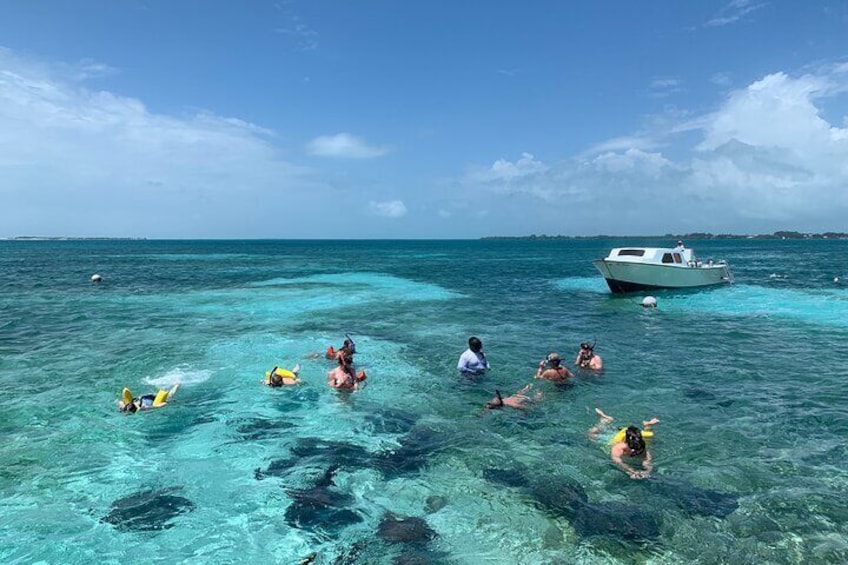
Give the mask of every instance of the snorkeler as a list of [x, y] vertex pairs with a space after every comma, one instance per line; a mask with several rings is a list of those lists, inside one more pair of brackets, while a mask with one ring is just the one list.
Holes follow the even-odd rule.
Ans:
[[561, 364], [560, 356], [556, 353], [550, 353], [545, 359], [539, 363], [535, 378], [548, 380], [560, 384], [564, 383], [570, 378], [574, 376], [570, 370]]
[[331, 344], [328, 348], [325, 355], [327, 359], [338, 359], [343, 356], [350, 358], [352, 363], [352, 358], [356, 351], [356, 347], [355, 343], [349, 335], [345, 334], [346, 339], [345, 339], [341, 348], [335, 349]]
[[360, 388], [360, 384], [366, 380], [367, 376], [363, 369], [357, 374], [351, 364], [349, 364], [345, 356], [339, 356], [338, 361], [339, 365], [327, 374], [327, 382], [330, 387], [343, 390], [356, 390]]
[[532, 389], [532, 384], [528, 384], [512, 396], [504, 397], [503, 398], [499, 390], [495, 391], [496, 395], [493, 399], [485, 404], [484, 408], [488, 410], [500, 409], [506, 406], [520, 410], [524, 410], [529, 403], [536, 402], [542, 399], [542, 393], [538, 392], [532, 397], [527, 396], [527, 392]]
[[[652, 457], [646, 446], [645, 438], [653, 436], [652, 426], [661, 421], [655, 417], [643, 422], [643, 426], [641, 430], [637, 427], [632, 425], [618, 431], [612, 439], [610, 456], [613, 463], [625, 471], [631, 479], [643, 479], [648, 477], [652, 471]], [[588, 434], [590, 438], [597, 439], [598, 435], [615, 420], [598, 408], [594, 408], [600, 419], [596, 425], [589, 429]], [[623, 457], [639, 459], [644, 470], [638, 470], [624, 461]]]
[[601, 370], [603, 367], [603, 362], [601, 357], [594, 352], [595, 343], [584, 342], [580, 344], [580, 349], [575, 360], [575, 366], [584, 369]]
[[266, 372], [266, 377], [264, 381], [264, 384], [271, 387], [279, 387], [299, 384], [301, 382], [298, 375], [300, 369], [300, 365], [296, 364], [291, 371], [275, 366], [270, 372]]
[[175, 393], [179, 387], [178, 381], [168, 390], [161, 389], [155, 394], [149, 394], [134, 398], [128, 388], [124, 388], [122, 392], [122, 397], [116, 402], [121, 412], [134, 413], [140, 410], [146, 410], [165, 406]]

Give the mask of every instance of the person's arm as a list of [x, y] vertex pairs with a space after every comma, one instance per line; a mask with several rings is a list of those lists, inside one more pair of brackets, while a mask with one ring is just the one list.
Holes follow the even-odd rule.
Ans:
[[462, 372], [469, 372], [468, 363], [467, 352], [463, 352], [463, 353], [460, 357], [457, 365], [457, 369]]
[[478, 359], [481, 361], [484, 370], [488, 370], [490, 369], [490, 365], [486, 356], [482, 349], [479, 353]]
[[540, 361], [535, 377], [536, 378], [544, 378], [545, 369], [545, 365], [546, 365], [545, 361]]
[[634, 468], [623, 461], [621, 457], [624, 448], [620, 444], [616, 444], [611, 451], [611, 459], [614, 464], [623, 470], [630, 478], [635, 479], [641, 478], [641, 474]]
[[591, 368], [595, 370], [599, 370], [603, 368], [603, 363], [601, 357], [597, 355], [595, 355], [592, 360], [591, 367]]
[[642, 474], [641, 478], [645, 478], [649, 476], [653, 469], [652, 462], [652, 457], [649, 451], [646, 450], [644, 460], [642, 461], [642, 465], [645, 470]]

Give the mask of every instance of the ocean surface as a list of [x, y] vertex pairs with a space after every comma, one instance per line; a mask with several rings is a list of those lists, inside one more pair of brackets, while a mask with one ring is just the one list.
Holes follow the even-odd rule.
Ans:
[[[727, 259], [735, 277], [734, 285], [695, 292], [657, 291], [658, 309], [642, 309], [642, 295], [613, 296], [590, 263], [616, 245], [657, 245], [657, 241], [0, 241], [0, 563], [444, 563], [448, 564], [641, 563], [846, 563], [848, 550], [848, 241], [770, 241], [765, 240], [686, 241], [702, 259]], [[599, 406], [623, 426], [657, 416], [652, 479], [634, 481], [609, 462], [608, 446], [586, 436]], [[531, 382], [537, 363], [553, 350], [571, 363], [582, 341], [593, 341], [606, 366], [602, 373], [580, 372], [569, 387], [535, 381], [542, 399], [528, 410], [482, 411], [496, 389], [510, 394]], [[324, 377], [333, 364], [319, 355], [330, 345], [339, 346], [347, 332], [355, 339], [367, 386], [351, 394], [330, 390]], [[114, 405], [125, 385], [140, 396], [178, 381], [182, 385], [168, 406], [129, 416]], [[459, 376], [455, 365], [471, 334], [481, 337], [493, 369], [474, 380]], [[273, 390], [261, 384], [265, 370], [301, 364], [302, 385]]]

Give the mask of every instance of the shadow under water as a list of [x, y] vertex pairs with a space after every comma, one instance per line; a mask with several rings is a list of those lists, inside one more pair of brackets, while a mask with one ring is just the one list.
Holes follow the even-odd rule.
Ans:
[[529, 496], [541, 509], [554, 515], [566, 518], [580, 537], [586, 538], [598, 536], [614, 537], [629, 542], [645, 542], [657, 539], [660, 535], [661, 517], [634, 505], [616, 502], [591, 503], [581, 485], [564, 480], [554, 481], [541, 479], [534, 481], [527, 479], [521, 470], [487, 469], [483, 473], [484, 479], [513, 488], [519, 488]]
[[362, 517], [348, 508], [355, 502], [354, 496], [330, 487], [335, 487], [333, 480], [337, 467], [331, 466], [318, 478], [313, 487], [306, 489], [287, 489], [286, 492], [293, 502], [285, 511], [286, 522], [293, 527], [314, 532], [335, 534], [345, 527], [363, 521]]
[[194, 510], [194, 504], [186, 498], [169, 494], [180, 487], [170, 487], [164, 489], [142, 491], [115, 501], [111, 505], [109, 514], [102, 518], [102, 522], [111, 524], [120, 531], [152, 531], [168, 529], [173, 526], [171, 520], [181, 514]]

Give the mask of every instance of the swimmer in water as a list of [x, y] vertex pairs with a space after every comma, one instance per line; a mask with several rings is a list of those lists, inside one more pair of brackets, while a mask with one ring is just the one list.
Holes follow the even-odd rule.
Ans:
[[575, 375], [566, 367], [561, 364], [560, 356], [556, 353], [550, 353], [545, 359], [539, 363], [535, 378], [549, 380], [558, 384], [562, 384]]
[[581, 369], [601, 370], [603, 366], [602, 358], [594, 352], [595, 343], [591, 343], [585, 342], [580, 344], [580, 349], [575, 360], [575, 365]]
[[117, 401], [118, 408], [123, 412], [130, 413], [135, 413], [141, 410], [146, 410], [165, 406], [170, 400], [176, 392], [179, 387], [179, 383], [175, 383], [168, 391], [161, 389], [155, 394], [148, 394], [137, 398], [133, 397], [128, 388], [124, 388], [122, 394], [122, 398]]
[[264, 383], [266, 385], [274, 388], [299, 384], [301, 382], [298, 375], [301, 366], [297, 363], [291, 371], [289, 371], [275, 366], [270, 373], [268, 373]]
[[485, 404], [484, 408], [488, 410], [500, 409], [506, 406], [517, 409], [522, 410], [526, 409], [530, 403], [537, 402], [542, 399], [542, 393], [538, 392], [531, 397], [526, 394], [532, 389], [532, 384], [528, 384], [512, 396], [504, 397], [503, 398], [499, 390], [495, 391], [496, 395], [493, 399]]
[[[648, 450], [642, 433], [651, 431], [651, 427], [661, 421], [655, 417], [643, 422], [643, 426], [641, 430], [637, 427], [632, 425], [625, 429], [622, 439], [612, 444], [610, 456], [613, 463], [626, 472], [631, 479], [643, 479], [648, 477], [653, 470], [652, 457]], [[615, 420], [597, 407], [595, 411], [599, 417], [599, 422], [588, 431], [589, 438], [595, 439]], [[640, 461], [643, 470], [639, 470], [624, 460], [624, 458]]]

